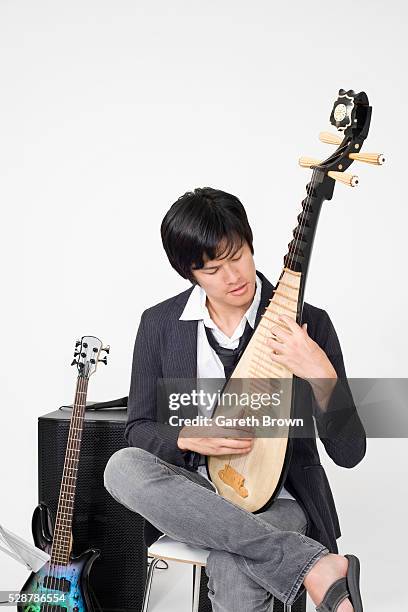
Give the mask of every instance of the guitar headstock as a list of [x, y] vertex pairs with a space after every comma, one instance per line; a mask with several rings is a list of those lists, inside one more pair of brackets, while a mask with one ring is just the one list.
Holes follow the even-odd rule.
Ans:
[[336, 180], [354, 188], [359, 183], [358, 176], [344, 172], [355, 160], [375, 165], [382, 165], [385, 161], [384, 155], [375, 153], [361, 153], [360, 151], [369, 131], [372, 110], [365, 92], [356, 93], [352, 90], [346, 91], [340, 88], [338, 97], [333, 106], [330, 117], [331, 124], [338, 130], [338, 134], [322, 132], [318, 135], [322, 142], [338, 146], [336, 151], [323, 161], [314, 158], [302, 157], [298, 160], [301, 166], [317, 170], [314, 174], [316, 182], [323, 188], [325, 199], [331, 199]]
[[110, 348], [109, 346], [103, 347], [101, 340], [94, 336], [83, 336], [81, 339], [76, 341], [75, 346], [74, 359], [71, 364], [77, 366], [79, 376], [89, 379], [89, 378], [96, 370], [99, 361], [107, 365], [107, 356], [101, 357], [102, 352], [109, 354]]

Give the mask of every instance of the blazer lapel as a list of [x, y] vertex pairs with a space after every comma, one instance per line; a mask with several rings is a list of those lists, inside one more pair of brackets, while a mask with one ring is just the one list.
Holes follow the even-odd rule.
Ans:
[[[173, 378], [197, 378], [197, 337], [198, 321], [194, 320], [190, 321], [177, 320], [174, 329], [174, 335], [170, 344], [172, 348], [171, 369]], [[267, 305], [273, 294], [274, 287], [262, 273], [256, 270], [256, 272], [262, 281], [261, 299], [255, 320], [255, 329], [259, 323]], [[179, 297], [180, 310], [178, 316], [180, 316], [191, 292], [193, 288], [191, 290]]]
[[183, 378], [197, 378], [197, 335], [198, 321], [194, 320], [192, 321], [179, 321], [179, 324], [182, 335], [181, 341], [183, 348], [179, 363], [179, 372], [178, 377]]

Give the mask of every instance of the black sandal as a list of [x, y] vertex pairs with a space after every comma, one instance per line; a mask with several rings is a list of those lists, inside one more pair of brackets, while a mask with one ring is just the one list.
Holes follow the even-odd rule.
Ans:
[[362, 600], [359, 586], [360, 574], [360, 565], [359, 560], [355, 555], [345, 555], [349, 562], [347, 572], [347, 576], [339, 579], [332, 584], [327, 591], [320, 605], [316, 608], [316, 612], [336, 612], [341, 602], [348, 597], [350, 600], [355, 612], [363, 612]]

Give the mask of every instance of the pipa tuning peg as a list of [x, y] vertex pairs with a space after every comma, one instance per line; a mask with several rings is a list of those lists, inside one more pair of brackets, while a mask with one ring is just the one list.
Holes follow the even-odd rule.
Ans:
[[354, 187], [358, 185], [359, 181], [358, 177], [355, 175], [349, 174], [349, 173], [333, 171], [329, 171], [327, 176], [329, 176], [335, 180], [340, 182], [348, 186]]
[[341, 144], [342, 140], [343, 140], [342, 137], [337, 135], [338, 134], [333, 134], [329, 132], [320, 132], [319, 135], [319, 140], [327, 144], [337, 145]]
[[385, 162], [385, 156], [381, 153], [382, 154], [370, 153], [350, 153], [348, 157], [353, 160], [359, 161], [367, 163], [374, 165], [383, 165]]
[[304, 168], [310, 168], [311, 166], [315, 166], [321, 164], [320, 160], [314, 159], [316, 158], [306, 157], [300, 157], [299, 160], [299, 165]]

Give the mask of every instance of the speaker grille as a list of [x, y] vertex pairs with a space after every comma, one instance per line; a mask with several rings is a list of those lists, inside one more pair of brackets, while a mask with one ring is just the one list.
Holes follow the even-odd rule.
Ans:
[[[113, 453], [126, 446], [124, 431], [126, 411], [100, 410], [96, 421], [87, 412], [82, 437], [73, 520], [73, 555], [77, 556], [89, 548], [98, 548], [102, 553], [92, 566], [89, 579], [95, 611], [111, 612], [141, 612], [147, 568], [147, 551], [143, 537], [143, 517], [129, 510], [117, 502], [103, 486], [103, 473], [107, 462]], [[38, 435], [39, 502], [45, 503], [50, 509], [54, 526], [65, 456], [69, 427], [70, 411], [55, 411], [39, 418]], [[118, 420], [118, 412], [124, 413]]]

